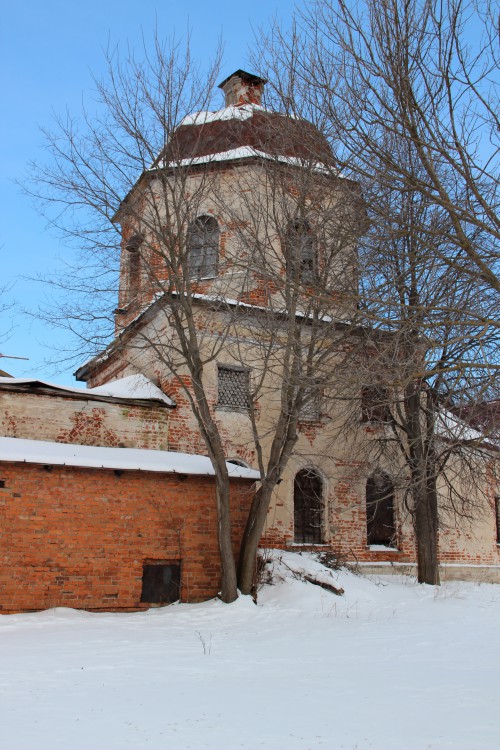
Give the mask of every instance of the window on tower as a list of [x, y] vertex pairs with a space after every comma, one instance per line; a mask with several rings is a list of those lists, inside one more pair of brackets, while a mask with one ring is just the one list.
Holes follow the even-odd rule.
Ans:
[[141, 284], [141, 253], [140, 251], [143, 240], [143, 236], [139, 234], [135, 234], [127, 241], [125, 248], [128, 254], [128, 296], [130, 301], [134, 300], [139, 295]]
[[317, 271], [317, 262], [316, 243], [314, 235], [308, 222], [304, 220], [300, 220], [296, 219], [289, 224], [286, 236], [286, 255], [287, 271], [291, 278], [307, 284], [314, 282]]
[[187, 239], [188, 267], [189, 279], [195, 279], [209, 278], [217, 275], [220, 230], [217, 221], [211, 216], [199, 216], [189, 227]]

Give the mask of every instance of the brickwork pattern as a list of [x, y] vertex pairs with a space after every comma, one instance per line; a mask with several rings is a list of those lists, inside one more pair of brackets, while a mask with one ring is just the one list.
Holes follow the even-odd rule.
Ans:
[[115, 447], [119, 446], [166, 450], [168, 446], [168, 424], [171, 410], [153, 404], [146, 406], [127, 405], [109, 402], [86, 401], [84, 396], [80, 399], [34, 394], [5, 392], [0, 394], [0, 434], [4, 436], [76, 444]]
[[[93, 610], [140, 610], [149, 605], [140, 603], [143, 564], [148, 562], [181, 563], [181, 600], [191, 602], [201, 601], [216, 595], [219, 589], [220, 567], [217, 543], [215, 485], [213, 477], [189, 476], [131, 471], [118, 471], [1, 463], [0, 476], [4, 486], [0, 490], [0, 612], [28, 611], [63, 606]], [[232, 480], [231, 487], [234, 550], [237, 554], [254, 486], [249, 480]]]

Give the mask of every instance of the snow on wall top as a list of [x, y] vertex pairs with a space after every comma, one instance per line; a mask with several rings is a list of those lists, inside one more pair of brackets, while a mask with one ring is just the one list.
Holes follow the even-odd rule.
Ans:
[[61, 391], [75, 394], [84, 398], [93, 395], [129, 399], [160, 401], [169, 406], [175, 406], [174, 402], [151, 381], [142, 374], [135, 374], [108, 383], [102, 386], [88, 389], [84, 388], [64, 386], [33, 378], [20, 378], [0, 377], [0, 385], [28, 385], [45, 387], [56, 391]]
[[[312, 165], [308, 164], [308, 160], [304, 158], [274, 154], [249, 146], [240, 146], [240, 147], [224, 151], [207, 154], [174, 161], [163, 160], [159, 163], [154, 165], [151, 169], [174, 167], [192, 166], [211, 163], [253, 158], [257, 157], [263, 159], [286, 164], [290, 166], [303, 167], [307, 164], [312, 168], [313, 171], [327, 174], [333, 171], [323, 163], [315, 161]], [[335, 176], [342, 177], [338, 172], [334, 172]]]
[[[127, 448], [121, 448], [67, 444], [16, 438], [0, 437], [0, 462], [20, 462], [50, 465], [127, 470], [214, 476], [214, 470], [208, 457], [167, 451]], [[228, 463], [228, 471], [231, 478], [258, 480], [260, 476], [259, 471]]]

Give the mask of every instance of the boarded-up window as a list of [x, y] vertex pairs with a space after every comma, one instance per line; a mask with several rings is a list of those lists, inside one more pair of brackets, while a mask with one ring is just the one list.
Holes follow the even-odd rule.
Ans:
[[362, 392], [362, 422], [388, 422], [390, 419], [390, 411], [388, 399], [388, 392], [386, 388], [382, 386], [371, 385], [363, 387]]
[[219, 244], [219, 228], [216, 220], [210, 216], [200, 216], [189, 227], [187, 239], [188, 265], [189, 279], [195, 279], [213, 277], [217, 275]]
[[321, 477], [313, 469], [299, 471], [294, 480], [294, 542], [301, 543], [317, 544], [322, 542], [322, 501], [323, 489]]
[[394, 518], [394, 487], [389, 475], [382, 471], [374, 473], [367, 481], [366, 491], [367, 544], [372, 545], [396, 546], [396, 538]]
[[218, 406], [232, 410], [248, 410], [249, 406], [249, 371], [244, 368], [218, 365]]
[[295, 220], [289, 224], [286, 236], [287, 271], [293, 279], [300, 280], [305, 283], [313, 283], [316, 277], [316, 244], [314, 236], [307, 221], [299, 220]]
[[174, 602], [178, 600], [180, 596], [180, 565], [170, 564], [154, 564], [144, 564], [143, 569], [142, 585], [141, 602], [153, 604], [166, 604]]

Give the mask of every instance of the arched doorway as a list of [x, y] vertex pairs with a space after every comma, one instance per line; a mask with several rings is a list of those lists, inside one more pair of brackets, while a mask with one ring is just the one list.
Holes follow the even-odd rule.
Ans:
[[311, 469], [305, 469], [297, 473], [294, 482], [294, 542], [301, 543], [317, 544], [323, 542], [322, 525], [323, 483], [319, 474]]
[[382, 471], [377, 471], [367, 479], [366, 487], [367, 544], [372, 545], [396, 546], [396, 534], [394, 518], [394, 485], [389, 475]]

